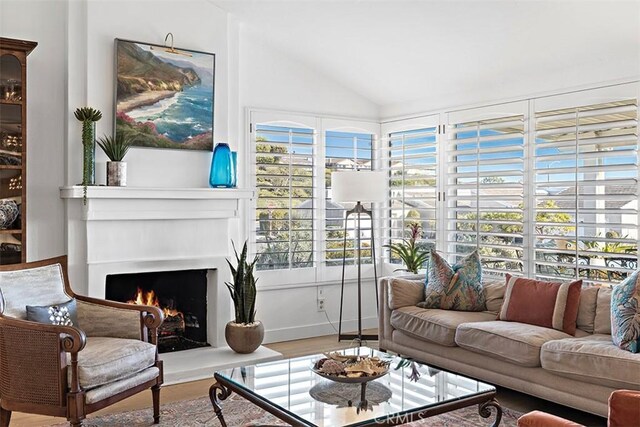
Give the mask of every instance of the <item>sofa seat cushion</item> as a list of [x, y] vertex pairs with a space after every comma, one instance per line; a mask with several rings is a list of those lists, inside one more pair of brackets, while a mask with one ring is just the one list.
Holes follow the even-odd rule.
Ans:
[[[129, 377], [155, 364], [156, 346], [139, 340], [101, 337], [88, 337], [85, 348], [78, 353], [78, 372], [80, 385], [83, 389], [87, 390], [122, 379]], [[71, 385], [71, 369], [68, 369], [69, 383]], [[68, 354], [68, 363], [70, 365], [70, 355]]]
[[543, 368], [558, 375], [564, 376], [590, 383], [608, 386], [619, 389], [625, 388], [640, 389], [640, 354], [635, 354], [619, 348], [614, 344], [610, 335], [596, 334], [585, 337], [549, 341], [542, 346], [541, 361]]
[[515, 322], [497, 321], [486, 322], [464, 323], [458, 326], [455, 336], [455, 341], [457, 345], [471, 351], [491, 356], [508, 362], [527, 367], [540, 367], [540, 353], [542, 345], [549, 341], [572, 337], [570, 335], [554, 329], [533, 325]]
[[437, 309], [428, 309], [412, 306], [393, 310], [391, 315], [390, 322], [394, 328], [407, 333], [420, 339], [429, 341], [446, 346], [456, 346], [455, 339], [456, 328], [462, 323], [471, 322], [494, 321], [496, 317], [495, 313], [483, 312], [475, 312], [457, 311]]

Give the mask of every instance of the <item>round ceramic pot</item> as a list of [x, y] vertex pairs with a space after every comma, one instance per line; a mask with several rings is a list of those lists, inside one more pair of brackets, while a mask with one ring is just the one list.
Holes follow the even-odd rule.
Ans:
[[254, 352], [262, 343], [264, 336], [264, 325], [259, 321], [257, 321], [252, 324], [247, 325], [243, 324], [238, 324], [232, 321], [232, 322], [227, 323], [225, 330], [225, 338], [230, 348], [238, 353], [245, 354]]
[[127, 166], [126, 162], [120, 162], [108, 161], [107, 164], [107, 186], [126, 186], [127, 176]]

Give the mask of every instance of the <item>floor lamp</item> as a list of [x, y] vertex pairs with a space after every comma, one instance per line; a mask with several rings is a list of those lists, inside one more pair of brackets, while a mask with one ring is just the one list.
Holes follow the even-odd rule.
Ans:
[[[371, 227], [370, 237], [372, 260], [374, 271], [376, 305], [378, 305], [377, 278], [373, 216], [372, 210], [366, 209], [362, 203], [384, 202], [387, 175], [383, 172], [375, 171], [342, 171], [332, 173], [331, 180], [332, 201], [340, 203], [356, 203], [354, 208], [346, 212], [344, 223], [344, 239], [341, 290], [340, 313], [338, 340], [357, 340], [360, 345], [365, 340], [378, 340], [378, 335], [363, 335], [362, 330], [362, 288], [361, 265], [361, 215], [369, 216]], [[357, 304], [358, 326], [357, 334], [342, 334], [342, 319], [343, 315], [346, 257], [346, 246], [349, 218], [353, 216], [355, 220], [356, 244], [355, 250], [357, 265]]]

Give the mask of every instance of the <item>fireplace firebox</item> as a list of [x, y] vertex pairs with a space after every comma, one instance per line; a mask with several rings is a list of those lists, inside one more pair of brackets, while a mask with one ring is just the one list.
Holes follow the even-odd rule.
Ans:
[[105, 295], [107, 299], [115, 301], [154, 306], [161, 308], [165, 316], [165, 320], [159, 329], [158, 348], [160, 353], [184, 350], [208, 346], [207, 339], [207, 269], [197, 270], [186, 270], [107, 275]]

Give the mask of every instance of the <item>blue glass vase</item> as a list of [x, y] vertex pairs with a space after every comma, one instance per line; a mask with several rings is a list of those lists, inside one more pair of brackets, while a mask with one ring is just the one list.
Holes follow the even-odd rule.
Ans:
[[215, 148], [212, 159], [209, 182], [210, 186], [215, 188], [219, 187], [228, 188], [233, 187], [234, 183], [234, 177], [235, 173], [231, 151], [227, 143], [218, 143]]
[[236, 150], [231, 152], [232, 160], [233, 172], [232, 183], [232, 187], [237, 187], [237, 154]]

